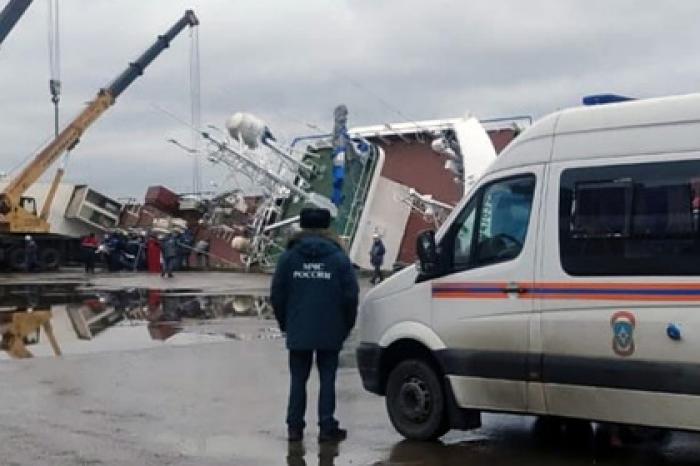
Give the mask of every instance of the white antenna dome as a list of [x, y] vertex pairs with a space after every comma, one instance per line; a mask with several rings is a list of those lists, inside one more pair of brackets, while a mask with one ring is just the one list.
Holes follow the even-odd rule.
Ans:
[[440, 138], [434, 139], [431, 143], [431, 149], [437, 153], [441, 155], [446, 156], [452, 159], [457, 159], [457, 155], [451, 147], [448, 141], [445, 138], [441, 137]]
[[264, 121], [249, 113], [237, 112], [230, 117], [226, 122], [226, 127], [231, 137], [236, 140], [242, 140], [245, 145], [252, 149], [256, 148], [262, 139], [267, 127]]

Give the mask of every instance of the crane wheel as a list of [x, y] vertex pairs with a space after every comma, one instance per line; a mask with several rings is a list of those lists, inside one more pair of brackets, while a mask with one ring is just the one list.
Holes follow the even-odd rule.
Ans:
[[39, 254], [39, 264], [42, 270], [55, 270], [59, 268], [61, 261], [61, 254], [57, 249], [46, 247], [41, 250]]
[[26, 256], [24, 248], [20, 247], [12, 248], [7, 255], [7, 264], [12, 270], [19, 271], [24, 271], [26, 268]]

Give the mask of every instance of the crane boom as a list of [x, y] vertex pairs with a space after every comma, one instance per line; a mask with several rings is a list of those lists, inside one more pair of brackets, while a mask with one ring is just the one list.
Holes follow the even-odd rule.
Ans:
[[31, 0], [11, 0], [0, 13], [0, 44], [2, 44], [4, 40], [33, 1]]
[[5, 188], [0, 194], [0, 231], [19, 232], [44, 232], [49, 230], [46, 221], [20, 208], [20, 199], [23, 193], [44, 174], [47, 169], [67, 150], [72, 149], [78, 142], [84, 131], [106, 111], [114, 103], [116, 99], [144, 70], [170, 43], [186, 26], [194, 27], [200, 23], [192, 10], [187, 10], [182, 18], [176, 23], [137, 59], [108, 86], [100, 90], [95, 99], [44, 148], [35, 157]]

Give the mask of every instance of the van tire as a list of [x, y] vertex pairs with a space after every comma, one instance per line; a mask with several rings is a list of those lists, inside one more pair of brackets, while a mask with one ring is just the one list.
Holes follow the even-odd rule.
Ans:
[[666, 429], [647, 427], [621, 426], [619, 435], [623, 443], [628, 445], [641, 444], [647, 444], [652, 443], [658, 445], [663, 446], [669, 443], [672, 435], [670, 430]]
[[408, 359], [399, 363], [389, 374], [386, 387], [386, 404], [388, 413], [393, 426], [402, 435], [408, 439], [425, 441], [439, 438], [449, 430], [444, 392], [440, 377], [432, 366], [422, 359]]
[[560, 418], [552, 416], [539, 416], [534, 423], [532, 429], [533, 434], [536, 440], [544, 444], [550, 444], [560, 442], [563, 432], [563, 420]]

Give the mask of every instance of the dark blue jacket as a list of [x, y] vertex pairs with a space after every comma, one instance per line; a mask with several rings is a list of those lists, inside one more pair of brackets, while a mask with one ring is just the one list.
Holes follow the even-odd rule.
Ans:
[[271, 286], [271, 301], [280, 329], [287, 334], [287, 348], [291, 350], [340, 350], [344, 341], [355, 324], [357, 310], [359, 289], [354, 269], [350, 261], [339, 245], [330, 239], [317, 234], [303, 233], [292, 241], [278, 262]]
[[383, 242], [379, 239], [375, 239], [373, 243], [372, 247], [370, 251], [370, 261], [373, 266], [380, 266], [383, 264], [385, 252], [385, 248]]
[[177, 240], [174, 235], [170, 234], [161, 243], [161, 248], [162, 254], [164, 258], [172, 258], [177, 256], [178, 252], [178, 247]]

